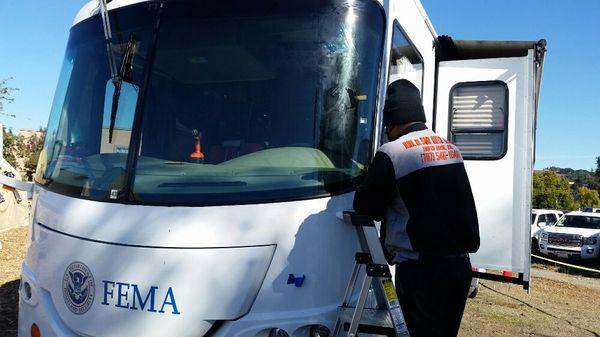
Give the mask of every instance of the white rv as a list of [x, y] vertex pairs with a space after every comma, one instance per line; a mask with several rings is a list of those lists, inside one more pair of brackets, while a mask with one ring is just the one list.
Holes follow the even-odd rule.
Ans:
[[348, 0], [176, 1], [112, 0], [105, 13], [94, 0], [82, 8], [73, 23], [34, 186], [29, 249], [22, 267], [19, 310], [19, 336], [30, 336], [31, 330], [44, 336], [99, 336], [328, 337], [359, 247], [354, 229], [335, 215], [352, 207], [353, 192], [382, 139], [381, 114], [388, 82], [407, 77], [421, 90], [429, 126], [461, 147], [477, 202], [481, 231], [481, 250], [472, 256], [473, 267], [514, 272], [513, 282], [529, 285], [531, 190], [536, 112], [545, 42], [458, 41], [437, 34], [418, 0]]

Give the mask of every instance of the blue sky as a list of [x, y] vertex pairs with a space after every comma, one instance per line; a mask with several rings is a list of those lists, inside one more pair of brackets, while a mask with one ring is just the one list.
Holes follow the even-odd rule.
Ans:
[[[459, 39], [536, 40], [544, 37], [548, 42], [548, 50], [543, 79], [538, 121], [536, 169], [553, 166], [591, 169], [595, 164], [595, 157], [600, 155], [600, 42], [600, 0], [581, 0], [566, 3], [558, 0], [512, 0], [494, 1], [472, 0], [421, 0], [438, 32]], [[5, 106], [6, 113], [15, 114], [18, 118], [0, 117], [1, 122], [16, 129], [25, 128], [35, 128], [46, 124], [71, 24], [76, 13], [87, 0], [68, 0], [54, 1], [22, 0], [14, 1], [0, 0], [0, 78], [15, 77], [9, 84], [21, 89], [14, 94], [15, 102]]]

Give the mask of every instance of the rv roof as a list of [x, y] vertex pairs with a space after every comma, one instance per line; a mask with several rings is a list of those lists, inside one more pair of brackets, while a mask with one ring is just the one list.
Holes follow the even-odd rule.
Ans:
[[[82, 8], [78, 13], [75, 18], [73, 25], [75, 25], [80, 22], [98, 13], [98, 0], [92, 0], [85, 4]], [[421, 0], [413, 0], [413, 2], [418, 9], [424, 20], [430, 32], [434, 38], [437, 37], [437, 33], [435, 31], [431, 22], [420, 1]], [[108, 10], [121, 7], [127, 6], [133, 4], [151, 0], [108, 0]], [[381, 3], [383, 0], [374, 0]]]
[[[99, 9], [99, 4], [98, 0], [91, 0], [81, 8], [74, 19], [73, 26], [82, 21], [98, 13]], [[122, 7], [141, 2], [147, 1], [149, 0], [113, 0], [108, 2], [107, 8], [110, 10], [116, 8]]]

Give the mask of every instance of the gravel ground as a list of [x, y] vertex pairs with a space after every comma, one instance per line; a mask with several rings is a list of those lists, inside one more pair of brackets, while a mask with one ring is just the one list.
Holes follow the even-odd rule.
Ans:
[[[532, 291], [529, 295], [519, 286], [486, 281], [481, 281], [478, 296], [468, 301], [459, 337], [469, 337], [521, 336], [536, 337], [566, 337], [593, 336], [600, 337], [600, 278], [594, 279], [557, 273], [550, 267], [542, 267], [546, 270], [533, 272]], [[28, 228], [18, 228], [0, 233], [0, 241], [3, 247], [0, 253], [0, 337], [16, 337], [18, 292], [20, 265], [25, 255]]]

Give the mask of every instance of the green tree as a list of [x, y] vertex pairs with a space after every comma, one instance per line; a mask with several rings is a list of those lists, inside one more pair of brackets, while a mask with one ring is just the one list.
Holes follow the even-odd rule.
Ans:
[[576, 209], [576, 205], [567, 179], [550, 170], [546, 170], [542, 171], [535, 171], [533, 177], [533, 208], [542, 208], [568, 210]]
[[577, 201], [580, 207], [600, 207], [600, 196], [598, 191], [590, 189], [586, 187], [579, 187], [577, 191], [578, 197]]
[[600, 157], [599, 155], [596, 159], [596, 168], [593, 175], [593, 181], [588, 184], [588, 186], [592, 189], [594, 189], [600, 193]]
[[17, 156], [19, 155], [20, 149], [19, 149], [21, 141], [18, 136], [17, 136], [12, 133], [12, 129], [6, 130], [6, 128], [3, 128], [3, 151], [4, 159], [12, 165], [13, 167], [18, 169]]
[[44, 138], [42, 137], [39, 138], [34, 136], [29, 139], [24, 145], [23, 153], [24, 163], [24, 169], [27, 180], [31, 181], [36, 170], [39, 157], [43, 147], [44, 142]]
[[[14, 135], [11, 129], [5, 130], [4, 131], [4, 158], [17, 170], [22, 173], [23, 179], [32, 180], [32, 179], [37, 167], [37, 163], [44, 144], [44, 137], [33, 136], [25, 139], [22, 135]], [[40, 130], [45, 135], [45, 130], [40, 128]]]

